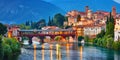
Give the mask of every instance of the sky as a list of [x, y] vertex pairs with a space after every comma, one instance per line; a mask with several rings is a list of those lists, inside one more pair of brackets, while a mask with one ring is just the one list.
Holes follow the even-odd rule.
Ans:
[[5, 23], [12, 24], [19, 23], [23, 23], [28, 20], [33, 21], [37, 21], [41, 19], [46, 19], [44, 20], [48, 21], [48, 17], [51, 16], [51, 19], [55, 14], [60, 13], [64, 15], [68, 12], [72, 10], [85, 11], [85, 6], [89, 6], [90, 9], [94, 12], [98, 10], [103, 10], [109, 12], [111, 12], [112, 6], [115, 6], [118, 13], [120, 13], [120, 0], [0, 0], [0, 22]]
[[[92, 10], [94, 11], [99, 10], [112, 11], [110, 10], [112, 6], [116, 6], [117, 10], [118, 8], [117, 12], [120, 12], [120, 9], [118, 9], [120, 6], [120, 0], [43, 0], [45, 1], [53, 4], [61, 8], [66, 11], [69, 11], [74, 9], [77, 10], [84, 11], [84, 9], [83, 8], [88, 5], [91, 9]], [[99, 7], [99, 8], [98, 9], [98, 7]]]

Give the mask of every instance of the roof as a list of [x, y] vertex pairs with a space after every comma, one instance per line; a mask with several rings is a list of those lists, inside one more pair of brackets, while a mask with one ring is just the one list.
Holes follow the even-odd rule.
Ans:
[[73, 29], [58, 29], [54, 30], [18, 30], [21, 32], [33, 32], [35, 31], [40, 32], [44, 32], [57, 31], [73, 31]]

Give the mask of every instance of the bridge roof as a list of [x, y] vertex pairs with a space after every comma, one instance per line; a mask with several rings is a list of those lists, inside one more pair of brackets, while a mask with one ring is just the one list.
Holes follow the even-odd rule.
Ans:
[[35, 31], [40, 32], [48, 32], [52, 31], [50, 32], [55, 31], [73, 31], [73, 29], [58, 29], [54, 30], [18, 30], [21, 32], [31, 32]]

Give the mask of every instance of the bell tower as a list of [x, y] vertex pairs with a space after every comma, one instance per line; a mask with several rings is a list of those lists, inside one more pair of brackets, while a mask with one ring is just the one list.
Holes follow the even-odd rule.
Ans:
[[116, 15], [116, 7], [114, 5], [112, 8], [112, 16], [115, 17]]
[[86, 17], [88, 14], [89, 6], [86, 6], [85, 9]]

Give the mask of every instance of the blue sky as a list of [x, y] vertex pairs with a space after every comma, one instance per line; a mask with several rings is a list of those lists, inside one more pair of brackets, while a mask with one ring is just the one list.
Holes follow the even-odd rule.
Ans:
[[116, 11], [120, 12], [120, 7], [119, 9], [120, 5], [120, 0], [43, 0], [45, 1], [53, 4], [61, 8], [66, 11], [75, 10], [73, 9], [77, 10], [84, 11], [84, 6], [88, 5], [91, 9], [92, 10], [94, 11], [99, 10], [111, 11], [111, 7], [113, 6], [117, 6], [115, 7], [119, 10]]

